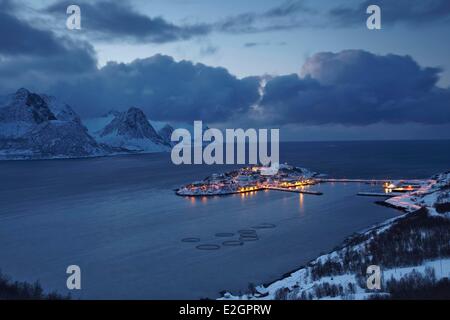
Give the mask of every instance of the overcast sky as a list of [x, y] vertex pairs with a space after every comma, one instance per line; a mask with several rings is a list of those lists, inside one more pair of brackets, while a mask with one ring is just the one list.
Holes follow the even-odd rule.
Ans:
[[[141, 107], [151, 119], [165, 121], [184, 121], [203, 120], [216, 126], [277, 127], [282, 128], [282, 138], [293, 140], [386, 139], [450, 138], [450, 4], [449, 0], [373, 0], [320, 1], [248, 0], [169, 0], [81, 1], [0, 1], [0, 92], [7, 93], [22, 87], [59, 96], [71, 104], [84, 117], [96, 116], [110, 109], [123, 109], [133, 106]], [[368, 4], [379, 4], [382, 10], [382, 30], [368, 30], [366, 26]], [[82, 30], [66, 29], [66, 8], [71, 3], [81, 7]]]

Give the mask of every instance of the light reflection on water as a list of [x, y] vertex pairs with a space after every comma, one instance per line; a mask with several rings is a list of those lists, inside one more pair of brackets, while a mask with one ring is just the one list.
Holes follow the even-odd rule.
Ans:
[[[234, 199], [239, 198], [242, 203], [249, 202], [247, 201], [253, 200], [260, 195], [264, 198], [258, 198], [258, 202], [267, 201], [264, 199], [272, 193], [278, 194], [283, 194], [283, 191], [273, 190], [261, 190], [259, 191], [254, 191], [242, 193], [238, 193], [230, 195], [207, 197], [209, 196], [187, 197], [181, 197], [187, 200], [193, 208], [198, 205], [200, 205], [203, 207], [207, 207], [211, 201], [220, 201], [224, 199]], [[298, 211], [301, 217], [305, 215], [305, 194], [299, 192], [298, 195], [299, 199], [298, 204]], [[285, 196], [282, 197], [283, 206], [288, 207], [292, 207], [292, 201], [291, 196], [296, 193], [285, 192]], [[290, 188], [290, 190], [299, 190], [303, 191], [308, 190], [312, 190], [310, 186], [298, 186], [300, 187]], [[314, 190], [320, 188], [320, 184], [316, 184], [317, 188], [312, 189]], [[334, 182], [328, 184], [334, 187], [336, 186]]]
[[299, 194], [299, 211], [301, 216], [303, 216], [305, 214], [304, 205], [304, 194]]

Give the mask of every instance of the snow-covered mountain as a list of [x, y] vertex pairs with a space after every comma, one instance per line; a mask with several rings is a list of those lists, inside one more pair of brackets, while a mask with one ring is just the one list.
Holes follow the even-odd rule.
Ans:
[[50, 96], [35, 94], [23, 88], [14, 93], [0, 99], [0, 159], [32, 159], [55, 158], [65, 158], [99, 156], [107, 154], [109, 150], [98, 144], [83, 125], [77, 114], [67, 105]]
[[[147, 119], [150, 126], [154, 129], [164, 145], [171, 146], [175, 143], [171, 143], [171, 135], [173, 131], [177, 128], [182, 128], [188, 130], [193, 138], [194, 134], [194, 128], [193, 124], [191, 124], [180, 122], [172, 122], [156, 121]], [[97, 138], [98, 140], [107, 143], [109, 142], [103, 137], [100, 137], [100, 133], [115, 119], [121, 116], [124, 113], [114, 110], [112, 110], [102, 116], [98, 117], [90, 118], [83, 119], [83, 122], [89, 130], [90, 134]], [[207, 126], [203, 126], [203, 132], [209, 128]], [[113, 143], [114, 146], [118, 144]]]
[[171, 125], [167, 124], [165, 126], [158, 130], [159, 137], [160, 136], [163, 140], [164, 142], [170, 145], [172, 145], [171, 138], [173, 131], [174, 133], [174, 129]]
[[[114, 148], [120, 148], [132, 152], [164, 152], [170, 150], [170, 144], [158, 134], [151, 124], [142, 110], [133, 107], [122, 113], [111, 112], [99, 119], [88, 121], [91, 128], [92, 132], [98, 141]], [[106, 124], [102, 129], [98, 128]]]
[[193, 125], [180, 123], [171, 123], [151, 121], [147, 118], [143, 111], [137, 108], [131, 108], [125, 112], [111, 111], [101, 117], [82, 120], [72, 107], [55, 97], [31, 92], [24, 87], [12, 94], [0, 97], [0, 160], [7, 159], [37, 159], [70, 158], [101, 156], [132, 153], [169, 152], [172, 146], [171, 137], [174, 128], [184, 128], [193, 133]]
[[61, 101], [55, 97], [42, 94], [41, 96], [42, 98], [47, 104], [58, 120], [65, 121], [73, 121], [81, 124], [81, 120], [78, 114], [67, 104]]

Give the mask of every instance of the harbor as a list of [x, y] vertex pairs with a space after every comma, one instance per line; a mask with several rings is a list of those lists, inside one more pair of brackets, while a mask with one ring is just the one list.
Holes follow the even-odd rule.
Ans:
[[284, 164], [280, 166], [277, 173], [272, 175], [264, 175], [265, 168], [256, 166], [252, 167], [248, 167], [233, 171], [221, 174], [214, 174], [202, 181], [191, 183], [176, 190], [176, 194], [180, 196], [196, 197], [213, 196], [221, 196], [254, 192], [265, 190], [271, 190], [318, 195], [322, 193], [314, 191], [307, 190], [306, 187], [317, 184], [316, 178], [318, 174], [307, 169]]
[[415, 191], [428, 182], [426, 180], [410, 179], [405, 179], [392, 181], [388, 179], [356, 179], [334, 178], [324, 178], [322, 174], [311, 171], [307, 169], [284, 164], [279, 167], [278, 173], [271, 175], [265, 175], [265, 168], [256, 166], [252, 167], [248, 167], [233, 171], [221, 174], [214, 174], [201, 181], [195, 182], [184, 186], [176, 190], [176, 195], [187, 197], [208, 197], [250, 193], [262, 191], [277, 191], [313, 195], [323, 195], [323, 192], [310, 189], [312, 186], [325, 183], [361, 183], [370, 185], [379, 186], [379, 190], [368, 192], [361, 192], [357, 193], [358, 196], [379, 197], [384, 197], [389, 198]]

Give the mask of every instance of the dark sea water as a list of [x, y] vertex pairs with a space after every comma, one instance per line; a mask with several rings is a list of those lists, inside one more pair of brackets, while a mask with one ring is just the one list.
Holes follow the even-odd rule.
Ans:
[[[321, 184], [311, 188], [325, 192], [323, 196], [302, 195], [272, 191], [218, 198], [193, 199], [177, 197], [172, 190], [183, 184], [203, 178], [212, 173], [230, 170], [231, 166], [172, 166], [169, 154], [147, 155], [89, 159], [45, 161], [0, 161], [0, 269], [17, 280], [40, 281], [45, 288], [66, 293], [66, 269], [68, 265], [80, 265], [82, 272], [82, 291], [72, 292], [73, 297], [105, 299], [171, 299], [217, 297], [220, 290], [245, 291], [249, 283], [266, 283], [280, 278], [283, 274], [299, 267], [320, 254], [331, 250], [349, 235], [399, 214], [397, 211], [376, 205], [373, 198], [357, 197], [355, 193], [375, 188], [365, 184]], [[422, 142], [356, 142], [286, 143], [281, 146], [282, 161], [301, 166], [336, 177], [361, 178], [424, 178], [436, 173], [450, 169], [450, 145], [448, 141]], [[235, 233], [239, 230], [252, 228], [262, 223], [273, 224], [275, 228], [258, 230], [259, 240], [237, 247], [228, 247], [221, 244], [228, 239], [216, 237], [216, 233]], [[195, 246], [204, 244], [219, 245], [220, 249], [212, 251], [197, 250]], [[182, 238], [200, 238], [200, 243], [184, 243]]]
[[290, 163], [300, 163], [305, 167], [310, 168], [316, 171], [329, 174], [334, 177], [361, 178], [426, 178], [437, 173], [450, 169], [450, 140], [441, 141], [378, 141], [368, 142], [364, 141], [358, 142], [301, 142], [285, 143], [280, 146], [281, 160]]

